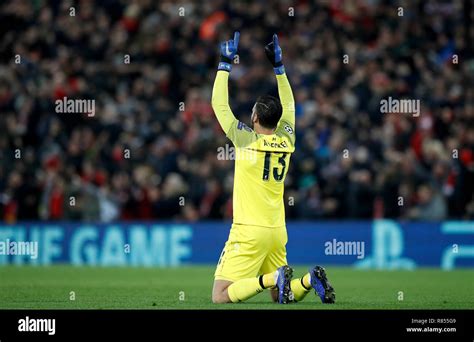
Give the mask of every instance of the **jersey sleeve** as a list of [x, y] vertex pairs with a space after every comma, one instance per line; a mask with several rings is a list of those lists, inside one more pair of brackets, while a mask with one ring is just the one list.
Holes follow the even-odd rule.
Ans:
[[238, 121], [232, 124], [227, 134], [227, 136], [233, 143], [235, 147], [246, 147], [253, 143], [253, 142], [257, 140], [257, 136], [253, 129], [248, 126], [242, 122]]
[[296, 143], [295, 142], [295, 103], [292, 90], [286, 74], [276, 75], [278, 85], [278, 89], [280, 100], [282, 107], [282, 116], [277, 126], [276, 132], [287, 137], [292, 144]]
[[229, 139], [233, 142], [236, 147], [244, 147], [250, 145], [255, 140], [256, 136], [255, 132], [249, 127], [236, 119], [229, 105], [228, 94], [228, 84], [229, 72], [223, 71], [218, 71], [216, 77], [213, 88], [212, 97], [212, 107], [221, 127]]
[[217, 73], [213, 88], [211, 101], [212, 107], [221, 127], [226, 135], [232, 126], [236, 124], [237, 120], [234, 115], [229, 105], [228, 92], [228, 84], [229, 72], [224, 71], [220, 70]]

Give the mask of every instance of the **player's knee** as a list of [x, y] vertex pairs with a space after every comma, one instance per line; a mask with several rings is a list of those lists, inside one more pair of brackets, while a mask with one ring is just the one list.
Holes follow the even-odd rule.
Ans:
[[225, 281], [221, 281], [217, 280], [214, 284], [212, 292], [212, 302], [215, 304], [231, 303], [232, 302], [228, 294], [228, 287], [233, 283], [231, 282]]
[[224, 302], [222, 302], [220, 297], [218, 296], [214, 296], [213, 294], [212, 299], [213, 304], [221, 304]]
[[220, 293], [213, 292], [212, 295], [212, 302], [215, 304], [220, 304], [229, 303], [230, 301], [230, 300], [227, 295], [222, 292]]

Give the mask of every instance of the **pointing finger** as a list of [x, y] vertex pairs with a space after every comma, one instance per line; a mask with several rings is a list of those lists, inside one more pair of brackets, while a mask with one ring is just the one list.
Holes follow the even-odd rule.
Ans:
[[274, 34], [273, 37], [273, 42], [274, 46], [279, 46], [279, 42], [277, 34]]
[[234, 47], [237, 49], [239, 43], [240, 33], [241, 32], [237, 31], [234, 34], [234, 40], [233, 38], [234, 43]]

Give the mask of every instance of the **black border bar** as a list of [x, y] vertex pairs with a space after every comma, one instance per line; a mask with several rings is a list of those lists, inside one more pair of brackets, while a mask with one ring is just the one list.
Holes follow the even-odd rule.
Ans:
[[[162, 340], [169, 336], [179, 336], [181, 341], [184, 337], [199, 338], [241, 338], [271, 333], [277, 341], [279, 335], [300, 336], [307, 340], [332, 340], [339, 337], [345, 337], [358, 340], [364, 338], [400, 338], [408, 340], [474, 341], [474, 310], [0, 310], [0, 342], [19, 341], [59, 341], [101, 338], [120, 341], [125, 339], [138, 340]], [[46, 332], [18, 332], [19, 320], [27, 317], [39, 319], [55, 319], [55, 335], [50, 335]], [[406, 328], [455, 328], [456, 332], [408, 332]], [[419, 323], [424, 320], [428, 320], [423, 324]], [[270, 337], [261, 336], [266, 339]]]

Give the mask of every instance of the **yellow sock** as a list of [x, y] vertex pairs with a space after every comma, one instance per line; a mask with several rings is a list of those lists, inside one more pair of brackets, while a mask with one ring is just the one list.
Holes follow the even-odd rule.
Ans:
[[262, 277], [262, 281], [265, 288], [270, 288], [275, 286], [276, 284], [276, 273], [274, 272], [272, 273], [264, 274]]
[[300, 301], [305, 298], [306, 295], [310, 292], [311, 288], [310, 282], [309, 279], [309, 273], [302, 277], [303, 278], [293, 279], [291, 282], [291, 289], [294, 295], [294, 297], [296, 301]]
[[250, 298], [263, 291], [264, 289], [276, 286], [276, 273], [274, 272], [272, 273], [268, 273], [256, 278], [250, 278], [239, 280], [231, 284], [228, 288], [228, 293], [229, 297], [233, 303], [244, 301]]
[[242, 279], [235, 282], [230, 285], [227, 289], [230, 300], [234, 303], [244, 301], [256, 295], [264, 290], [260, 284], [259, 277], [253, 278]]
[[310, 274], [308, 273], [303, 276], [303, 283], [305, 287], [311, 289]]

